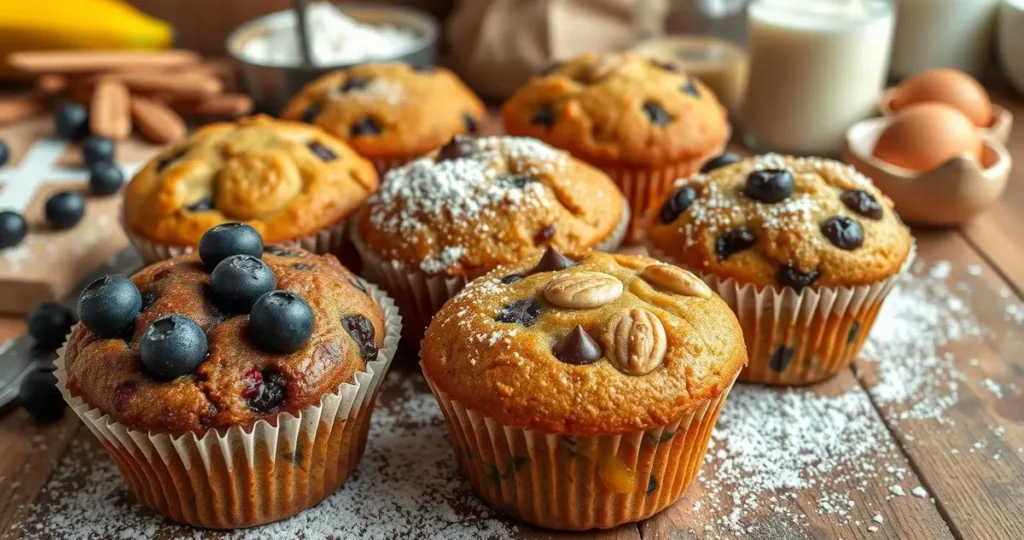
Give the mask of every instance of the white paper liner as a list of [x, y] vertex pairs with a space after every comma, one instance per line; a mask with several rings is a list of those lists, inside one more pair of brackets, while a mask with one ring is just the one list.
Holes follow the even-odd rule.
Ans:
[[743, 330], [749, 358], [748, 366], [740, 373], [739, 381], [783, 385], [800, 385], [823, 381], [849, 365], [861, 349], [886, 297], [901, 274], [908, 269], [916, 255], [916, 245], [912, 243], [909, 254], [900, 271], [886, 279], [867, 285], [844, 287], [808, 287], [799, 293], [789, 286], [779, 290], [770, 286], [762, 288], [730, 278], [724, 279], [680, 263], [648, 242], [646, 248], [652, 257], [681, 267], [698, 275], [729, 304], [736, 315]]
[[604, 529], [645, 519], [677, 501], [690, 485], [702, 467], [710, 436], [722, 406], [736, 378], [722, 392], [689, 415], [667, 425], [629, 433], [597, 436], [574, 436], [544, 433], [505, 425], [452, 399], [424, 373], [427, 382], [441, 406], [460, 467], [477, 493], [496, 509], [529, 523], [552, 529], [569, 530]]
[[[464, 276], [450, 276], [428, 274], [418, 269], [409, 269], [396, 260], [385, 260], [377, 255], [361, 240], [354, 217], [349, 235], [362, 261], [362, 275], [370, 281], [379, 285], [393, 297], [398, 305], [404, 319], [402, 339], [409, 343], [418, 345], [426, 329], [433, 317], [447, 301], [464, 288], [468, 281]], [[624, 211], [621, 221], [607, 238], [593, 248], [598, 251], [614, 251], [620, 246], [626, 234], [630, 220], [630, 212], [628, 206], [624, 204]]]
[[109, 452], [133, 493], [151, 509], [175, 521], [206, 528], [241, 528], [283, 519], [312, 506], [336, 490], [352, 472], [363, 454], [376, 395], [397, 349], [402, 322], [392, 298], [370, 283], [366, 288], [385, 313], [386, 336], [376, 359], [366, 364], [366, 370], [355, 373], [351, 382], [344, 383], [333, 393], [324, 395], [319, 405], [308, 406], [295, 414], [282, 412], [271, 422], [260, 419], [247, 432], [240, 426], [209, 431], [200, 437], [194, 434], [175, 435], [129, 429], [68, 391], [63, 346], [56, 361], [58, 385], [66, 401]]

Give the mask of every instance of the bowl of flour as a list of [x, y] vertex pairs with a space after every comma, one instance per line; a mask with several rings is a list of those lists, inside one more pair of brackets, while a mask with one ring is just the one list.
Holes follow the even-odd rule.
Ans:
[[430, 66], [436, 62], [439, 25], [433, 17], [421, 11], [405, 7], [347, 3], [337, 6], [329, 2], [310, 2], [306, 8], [305, 19], [309, 41], [310, 63], [304, 63], [297, 30], [298, 20], [293, 10], [275, 12], [248, 22], [232, 32], [228, 39], [227, 48], [232, 57], [243, 65], [243, 79], [258, 111], [278, 114], [285, 103], [307, 83], [329, 71], [370, 62], [403, 62], [418, 66]]

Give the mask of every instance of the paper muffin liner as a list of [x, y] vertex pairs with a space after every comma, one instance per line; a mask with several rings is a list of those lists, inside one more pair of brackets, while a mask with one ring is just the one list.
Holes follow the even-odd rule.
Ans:
[[384, 292], [369, 284], [367, 289], [385, 313], [386, 337], [377, 357], [334, 392], [323, 396], [319, 405], [308, 406], [297, 413], [280, 413], [271, 421], [260, 419], [247, 430], [239, 426], [209, 431], [200, 437], [192, 433], [181, 435], [133, 430], [69, 393], [63, 347], [58, 353], [56, 377], [65, 400], [108, 451], [135, 497], [156, 512], [175, 521], [206, 528], [242, 528], [284, 519], [316, 504], [336, 490], [354, 470], [363, 454], [375, 399], [397, 348], [402, 321], [394, 302]]
[[749, 358], [748, 366], [740, 373], [739, 381], [777, 385], [804, 385], [825, 380], [850, 365], [863, 346], [886, 297], [901, 274], [908, 269], [915, 257], [916, 247], [912, 244], [910, 252], [900, 271], [886, 279], [860, 286], [809, 287], [800, 292], [788, 287], [778, 290], [770, 286], [759, 288], [751, 283], [743, 283], [733, 278], [722, 278], [682, 264], [649, 243], [646, 248], [652, 257], [681, 267], [698, 275], [730, 305], [742, 327]]
[[712, 429], [735, 379], [716, 397], [704, 403], [694, 412], [669, 424], [631, 433], [594, 436], [575, 436], [545, 433], [505, 425], [452, 399], [425, 374], [426, 381], [437, 399], [447, 423], [458, 463], [474, 490], [494, 508], [529, 523], [552, 529], [569, 530], [605, 529], [647, 518], [676, 502], [694, 480], [702, 466]]
[[[350, 231], [350, 238], [361, 260], [363, 277], [380, 286], [393, 297], [403, 316], [403, 339], [408, 343], [418, 345], [429, 323], [445, 302], [457, 294], [470, 281], [464, 276], [452, 276], [428, 274], [417, 268], [409, 268], [394, 260], [386, 260], [379, 256], [361, 239], [354, 221]], [[624, 207], [623, 217], [609, 236], [593, 248], [598, 251], [613, 251], [621, 245], [627, 231], [630, 220], [629, 207]]]

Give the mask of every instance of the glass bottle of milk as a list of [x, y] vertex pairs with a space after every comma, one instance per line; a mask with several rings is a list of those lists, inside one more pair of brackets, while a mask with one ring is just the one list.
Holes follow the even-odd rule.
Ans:
[[836, 155], [840, 153], [845, 132], [854, 123], [871, 115], [885, 84], [892, 42], [894, 19], [891, 5], [883, 0], [757, 0], [748, 7], [750, 62], [750, 75], [741, 119], [746, 145], [758, 151], [775, 151], [803, 155]]

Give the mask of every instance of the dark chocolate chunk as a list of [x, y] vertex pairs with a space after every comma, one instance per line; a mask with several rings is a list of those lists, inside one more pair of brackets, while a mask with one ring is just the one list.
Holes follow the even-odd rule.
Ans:
[[367, 362], [372, 361], [377, 355], [377, 348], [375, 342], [375, 330], [373, 324], [365, 317], [361, 315], [351, 315], [342, 318], [342, 325], [359, 347], [360, 356]]
[[772, 355], [769, 361], [769, 366], [773, 371], [781, 373], [781, 372], [785, 371], [792, 361], [795, 355], [795, 348], [790, 346], [779, 346]]
[[308, 148], [324, 162], [328, 162], [337, 159], [337, 155], [331, 150], [321, 143], [315, 141], [308, 143]]
[[381, 134], [382, 129], [380, 125], [374, 118], [366, 117], [351, 126], [350, 131], [350, 137], [369, 136], [373, 136]]
[[691, 186], [684, 186], [666, 200], [661, 209], [659, 215], [660, 223], [667, 224], [676, 220], [680, 214], [687, 210], [692, 203], [698, 198], [699, 194], [697, 190]]
[[536, 125], [540, 125], [549, 128], [553, 127], [555, 121], [553, 108], [549, 105], [544, 105], [531, 117], [531, 124]]
[[841, 249], [846, 250], [853, 250], [858, 248], [863, 244], [864, 238], [863, 229], [857, 221], [845, 216], [833, 216], [826, 219], [821, 225], [821, 232], [832, 244]]
[[846, 191], [840, 195], [840, 199], [848, 209], [860, 215], [876, 220], [882, 219], [883, 214], [883, 210], [882, 206], [871, 194], [864, 190], [857, 189]]
[[549, 246], [545, 251], [537, 266], [532, 271], [533, 273], [542, 272], [548, 272], [562, 270], [571, 267], [575, 265], [575, 261], [561, 254], [557, 249]]
[[553, 354], [559, 360], [565, 363], [575, 365], [584, 365], [594, 363], [602, 357], [603, 352], [601, 346], [584, 330], [582, 326], [577, 324], [570, 334], [554, 347]]
[[716, 253], [720, 261], [727, 260], [732, 254], [749, 249], [755, 245], [756, 238], [752, 230], [746, 226], [740, 226], [727, 232], [717, 239], [716, 244]]
[[669, 114], [660, 104], [653, 102], [645, 102], [643, 105], [643, 109], [652, 124], [659, 126], [663, 126], [671, 122], [672, 118]]
[[784, 265], [778, 269], [776, 280], [780, 285], [792, 287], [797, 292], [799, 292], [816, 281], [820, 275], [819, 271], [815, 270], [805, 273], [794, 267], [789, 265]]
[[744, 193], [747, 197], [760, 202], [771, 204], [781, 202], [792, 195], [795, 188], [793, 175], [789, 170], [767, 169], [751, 172], [747, 178]]
[[276, 411], [287, 395], [287, 381], [283, 374], [275, 369], [269, 368], [260, 371], [253, 370], [242, 376], [246, 383], [242, 395], [246, 400], [250, 408], [259, 413], [268, 413]]
[[511, 303], [502, 308], [495, 318], [497, 322], [520, 324], [527, 327], [531, 326], [539, 316], [541, 312], [541, 306], [531, 299], [523, 299]]

